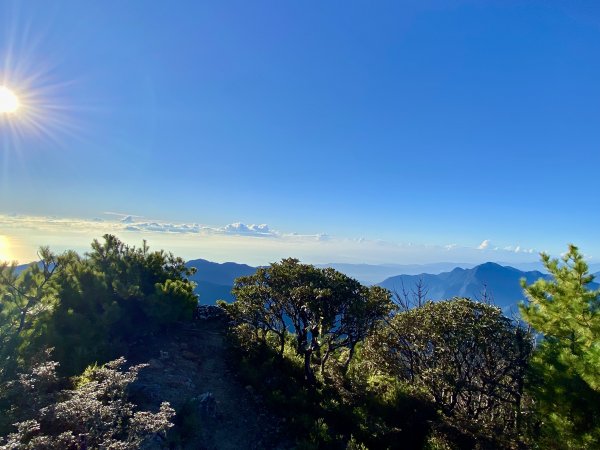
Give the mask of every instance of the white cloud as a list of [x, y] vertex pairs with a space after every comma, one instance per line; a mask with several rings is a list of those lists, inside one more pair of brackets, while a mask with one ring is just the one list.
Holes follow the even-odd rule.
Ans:
[[519, 245], [513, 246], [514, 245], [509, 245], [504, 247], [501, 249], [507, 252], [518, 253], [532, 254], [536, 252], [537, 251], [533, 248], [524, 248]]
[[267, 224], [254, 225], [256, 224], [247, 225], [243, 223], [238, 222], [236, 223], [229, 224], [221, 228], [213, 229], [216, 231], [225, 233], [229, 234], [240, 235], [245, 235], [264, 236], [262, 237], [271, 236], [276, 236], [279, 234], [276, 232], [271, 230]]
[[515, 249], [514, 247], [514, 252], [517, 253], [521, 253], [532, 254], [536, 251], [535, 250], [534, 248], [522, 248], [521, 246], [517, 245]]
[[116, 212], [108, 211], [103, 212], [104, 216], [105, 215], [118, 217], [117, 218], [122, 221], [130, 218], [133, 219], [139, 219], [143, 218], [143, 216], [132, 214]]
[[118, 223], [128, 225], [123, 229], [127, 231], [138, 232], [169, 233], [184, 234], [201, 234], [208, 235], [217, 234], [264, 237], [279, 237], [280, 233], [270, 229], [267, 224], [261, 224], [257, 225], [253, 224], [248, 225], [240, 222], [229, 224], [222, 227], [213, 227], [196, 223], [176, 223], [160, 222], [156, 221], [152, 222], [138, 222], [132, 216], [128, 216], [118, 221]]
[[[444, 244], [427, 244], [416, 242], [394, 242], [363, 237], [357, 238], [345, 238], [325, 233], [303, 234], [275, 230], [265, 224], [245, 224], [240, 222], [219, 226], [212, 226], [195, 223], [181, 223], [153, 221], [129, 214], [113, 214], [114, 218], [102, 220], [0, 214], [0, 230], [10, 239], [11, 245], [9, 252], [12, 258], [24, 261], [32, 261], [36, 256], [36, 250], [42, 245], [48, 245], [55, 251], [73, 249], [79, 252], [88, 251], [91, 240], [108, 233], [115, 234], [130, 245], [139, 245], [145, 238], [153, 248], [163, 248], [187, 259], [203, 258], [215, 261], [228, 261], [235, 260], [252, 264], [265, 264], [289, 256], [297, 257], [306, 262], [318, 263], [335, 261], [342, 262], [379, 264], [383, 263], [414, 264], [437, 262], [447, 260], [449, 250], [454, 261], [465, 262], [483, 262], [485, 255], [481, 250], [492, 248], [489, 240], [483, 241], [479, 247], [467, 247], [456, 243]], [[522, 249], [517, 254], [511, 246], [508, 251], [499, 250], [498, 257], [500, 261], [531, 261], [530, 253]]]
[[164, 233], [199, 233], [204, 228], [197, 224], [177, 224], [153, 222], [144, 222], [126, 221], [128, 222], [119, 221], [123, 224], [129, 224], [124, 229], [128, 231]]

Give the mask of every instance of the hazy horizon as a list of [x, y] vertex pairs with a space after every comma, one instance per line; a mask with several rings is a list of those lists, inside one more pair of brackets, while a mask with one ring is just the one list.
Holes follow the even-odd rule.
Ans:
[[349, 238], [316, 233], [303, 235], [296, 233], [275, 230], [266, 225], [246, 225], [239, 222], [218, 227], [198, 224], [181, 224], [142, 220], [125, 216], [122, 220], [80, 219], [36, 216], [0, 215], [0, 226], [9, 232], [0, 241], [0, 260], [17, 260], [20, 264], [35, 260], [37, 249], [44, 244], [57, 252], [72, 249], [82, 253], [88, 250], [93, 239], [100, 239], [105, 234], [114, 234], [128, 244], [139, 247], [145, 239], [151, 248], [168, 250], [187, 260], [201, 258], [216, 262], [235, 262], [253, 265], [263, 265], [287, 257], [296, 257], [311, 264], [343, 263], [381, 265], [421, 265], [448, 262], [460, 264], [478, 264], [489, 261], [497, 261], [515, 264], [530, 264], [540, 259], [533, 249], [501, 248], [493, 246], [487, 241], [471, 247], [464, 247], [456, 245], [427, 245], [415, 243], [401, 243], [361, 238]]

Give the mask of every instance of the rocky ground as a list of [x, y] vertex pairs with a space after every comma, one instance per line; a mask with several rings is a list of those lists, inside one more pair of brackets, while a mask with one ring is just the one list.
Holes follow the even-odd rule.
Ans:
[[283, 429], [279, 420], [268, 413], [249, 387], [245, 387], [237, 378], [228, 361], [230, 355], [226, 334], [226, 323], [215, 307], [201, 307], [195, 320], [170, 331], [141, 339], [131, 349], [128, 358], [131, 364], [147, 363], [148, 367], [142, 370], [132, 392], [136, 402], [143, 408], [157, 409], [162, 401], [168, 401], [179, 413], [173, 446], [178, 448], [205, 450], [252, 449], [286, 449], [292, 446], [284, 440]]

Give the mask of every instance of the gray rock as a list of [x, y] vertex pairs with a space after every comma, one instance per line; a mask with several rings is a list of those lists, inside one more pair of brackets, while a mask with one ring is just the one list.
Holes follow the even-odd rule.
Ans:
[[152, 369], [157, 369], [159, 370], [164, 369], [164, 365], [160, 360], [156, 359], [150, 359], [148, 362], [148, 367]]
[[197, 397], [197, 398], [201, 415], [211, 418], [215, 418], [217, 414], [217, 404], [216, 400], [214, 396], [211, 392], [206, 392]]

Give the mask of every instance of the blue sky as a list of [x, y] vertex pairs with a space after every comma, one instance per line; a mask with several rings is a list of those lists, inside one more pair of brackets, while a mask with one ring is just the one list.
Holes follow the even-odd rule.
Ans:
[[[4, 257], [25, 259], [46, 241], [59, 248], [76, 247], [93, 234], [111, 230], [137, 243], [146, 235], [155, 246], [170, 245], [188, 257], [259, 262], [295, 254], [315, 263], [335, 260], [403, 263], [440, 261], [535, 260], [538, 250], [560, 253], [572, 241], [594, 259], [600, 259], [598, 181], [600, 126], [600, 3], [589, 1], [489, 1], [291, 2], [6, 1], [0, 0], [0, 81], [22, 96], [23, 112], [0, 118], [0, 235], [4, 236]], [[277, 234], [267, 235], [225, 226], [235, 223], [268, 225]], [[203, 239], [172, 226], [199, 224]], [[119, 222], [130, 214], [140, 226], [126, 230]], [[413, 250], [390, 252], [388, 245]], [[311, 243], [298, 243], [297, 234]]]

